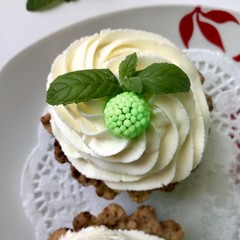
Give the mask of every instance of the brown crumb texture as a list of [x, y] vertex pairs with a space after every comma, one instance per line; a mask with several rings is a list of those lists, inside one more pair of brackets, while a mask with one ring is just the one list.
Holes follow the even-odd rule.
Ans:
[[61, 147], [58, 141], [56, 140], [55, 139], [54, 146], [54, 154], [55, 158], [58, 162], [62, 164], [68, 162], [68, 160], [64, 153], [63, 152]]
[[93, 226], [98, 225], [97, 222], [97, 218], [90, 213], [88, 212], [82, 212], [80, 213], [74, 218], [72, 223], [74, 231], [78, 231], [83, 228], [85, 228], [89, 226]]
[[173, 220], [169, 220], [160, 222], [157, 217], [156, 210], [152, 207], [147, 205], [137, 208], [133, 214], [129, 216], [120, 205], [112, 203], [105, 208], [97, 217], [88, 212], [84, 212], [79, 214], [74, 218], [73, 223], [73, 230], [78, 231], [83, 228], [91, 226], [97, 226], [104, 225], [110, 229], [119, 229], [136, 230], [140, 230], [152, 235], [165, 238], [167, 240], [179, 240], [183, 238], [184, 232], [181, 226]]
[[81, 184], [86, 187], [89, 186], [94, 186], [96, 190], [97, 195], [100, 197], [102, 197], [108, 200], [111, 200], [115, 198], [119, 193], [119, 191], [114, 190], [108, 187], [103, 181], [94, 179], [87, 178], [86, 176], [82, 174], [78, 171], [70, 164], [71, 166], [71, 173], [73, 177], [74, 178]]
[[47, 115], [42, 116], [40, 120], [41, 120], [41, 122], [46, 130], [48, 131], [48, 133], [52, 134], [52, 130], [50, 120], [51, 120], [51, 116], [50, 113], [45, 114]]
[[66, 233], [68, 229], [66, 228], [61, 228], [57, 230], [52, 233], [48, 239], [49, 240], [59, 240], [60, 237], [66, 234]]
[[126, 229], [126, 224], [128, 220], [128, 217], [126, 213], [123, 208], [116, 204], [109, 204], [97, 217], [97, 221], [98, 225], [104, 225], [111, 229]]
[[205, 78], [201, 72], [199, 70], [198, 72], [200, 79], [201, 84], [204, 84], [205, 80]]
[[[144, 191], [128, 191], [128, 194], [129, 196], [132, 200], [133, 201], [141, 203], [145, 201], [147, 199], [148, 199], [152, 191], [153, 193], [153, 190], [152, 190], [148, 190]], [[160, 189], [161, 191], [161, 188]]]
[[212, 111], [213, 109], [213, 102], [212, 97], [206, 94], [205, 95], [209, 109], [209, 111]]
[[178, 183], [176, 182], [172, 183], [171, 183], [167, 185], [164, 185], [161, 189], [161, 191], [166, 192], [172, 192], [175, 188]]

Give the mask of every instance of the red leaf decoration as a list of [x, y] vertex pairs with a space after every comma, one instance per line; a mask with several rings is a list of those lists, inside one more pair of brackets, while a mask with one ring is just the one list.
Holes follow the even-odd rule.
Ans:
[[181, 20], [179, 25], [179, 29], [181, 37], [186, 48], [190, 47], [189, 46], [189, 42], [192, 36], [194, 27], [193, 20], [193, 13], [192, 13], [185, 15]]
[[238, 55], [233, 57], [233, 60], [237, 62], [240, 62], [240, 54]]
[[200, 29], [202, 33], [207, 40], [221, 49], [224, 53], [225, 51], [220, 35], [215, 27], [208, 23], [199, 20], [201, 19], [197, 18], [197, 22]]
[[239, 24], [238, 20], [231, 14], [225, 11], [219, 10], [213, 10], [211, 11], [210, 11], [206, 13], [201, 12], [202, 15], [210, 20], [211, 20], [217, 23], [222, 23], [220, 24], [224, 23], [229, 22], [234, 22], [238, 24]]

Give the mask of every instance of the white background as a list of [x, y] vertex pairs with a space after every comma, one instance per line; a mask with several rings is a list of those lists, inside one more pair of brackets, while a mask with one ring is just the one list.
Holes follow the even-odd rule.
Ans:
[[103, 14], [125, 9], [148, 5], [148, 6], [164, 4], [166, 5], [175, 4], [196, 4], [227, 9], [235, 11], [240, 11], [240, 0], [77, 0], [73, 2], [61, 4], [55, 8], [46, 11], [38, 12], [28, 12], [25, 7], [27, 0], [1, 0], [0, 7], [0, 69], [2, 69], [5, 64], [18, 53], [33, 43], [43, 38], [48, 35], [79, 21]]

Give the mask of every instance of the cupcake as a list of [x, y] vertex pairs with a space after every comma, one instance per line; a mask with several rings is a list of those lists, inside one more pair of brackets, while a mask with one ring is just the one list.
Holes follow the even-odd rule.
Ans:
[[127, 191], [133, 201], [142, 202], [155, 190], [172, 191], [176, 185], [188, 177], [200, 164], [208, 138], [211, 99], [205, 96], [202, 86], [203, 78], [194, 65], [174, 44], [167, 39], [159, 35], [143, 31], [124, 29], [104, 30], [91, 36], [85, 37], [75, 41], [54, 60], [47, 82], [47, 92], [48, 114], [42, 117], [42, 122], [46, 128], [55, 138], [55, 157], [61, 163], [69, 163], [73, 177], [84, 186], [94, 186], [98, 195], [108, 199], [112, 199], [121, 192]]
[[116, 204], [109, 204], [97, 217], [88, 212], [82, 212], [77, 215], [72, 222], [73, 228], [71, 229], [65, 228], [61, 228], [55, 231], [50, 235], [48, 240], [55, 240], [92, 239], [137, 239], [142, 240], [146, 239], [153, 240], [178, 240], [182, 239], [184, 232], [181, 226], [173, 220], [161, 221], [158, 220], [155, 209], [150, 206], [142, 206], [135, 210], [133, 214], [128, 216], [122, 207]]

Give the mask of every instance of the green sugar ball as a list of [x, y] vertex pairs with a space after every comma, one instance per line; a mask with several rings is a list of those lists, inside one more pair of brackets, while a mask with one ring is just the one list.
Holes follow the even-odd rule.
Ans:
[[149, 126], [150, 122], [151, 113], [151, 109], [146, 100], [141, 96], [133, 92], [124, 92], [112, 98], [108, 101], [105, 107], [104, 112], [104, 120], [107, 128], [115, 135], [122, 138], [128, 138], [126, 139], [134, 138], [138, 136]]

